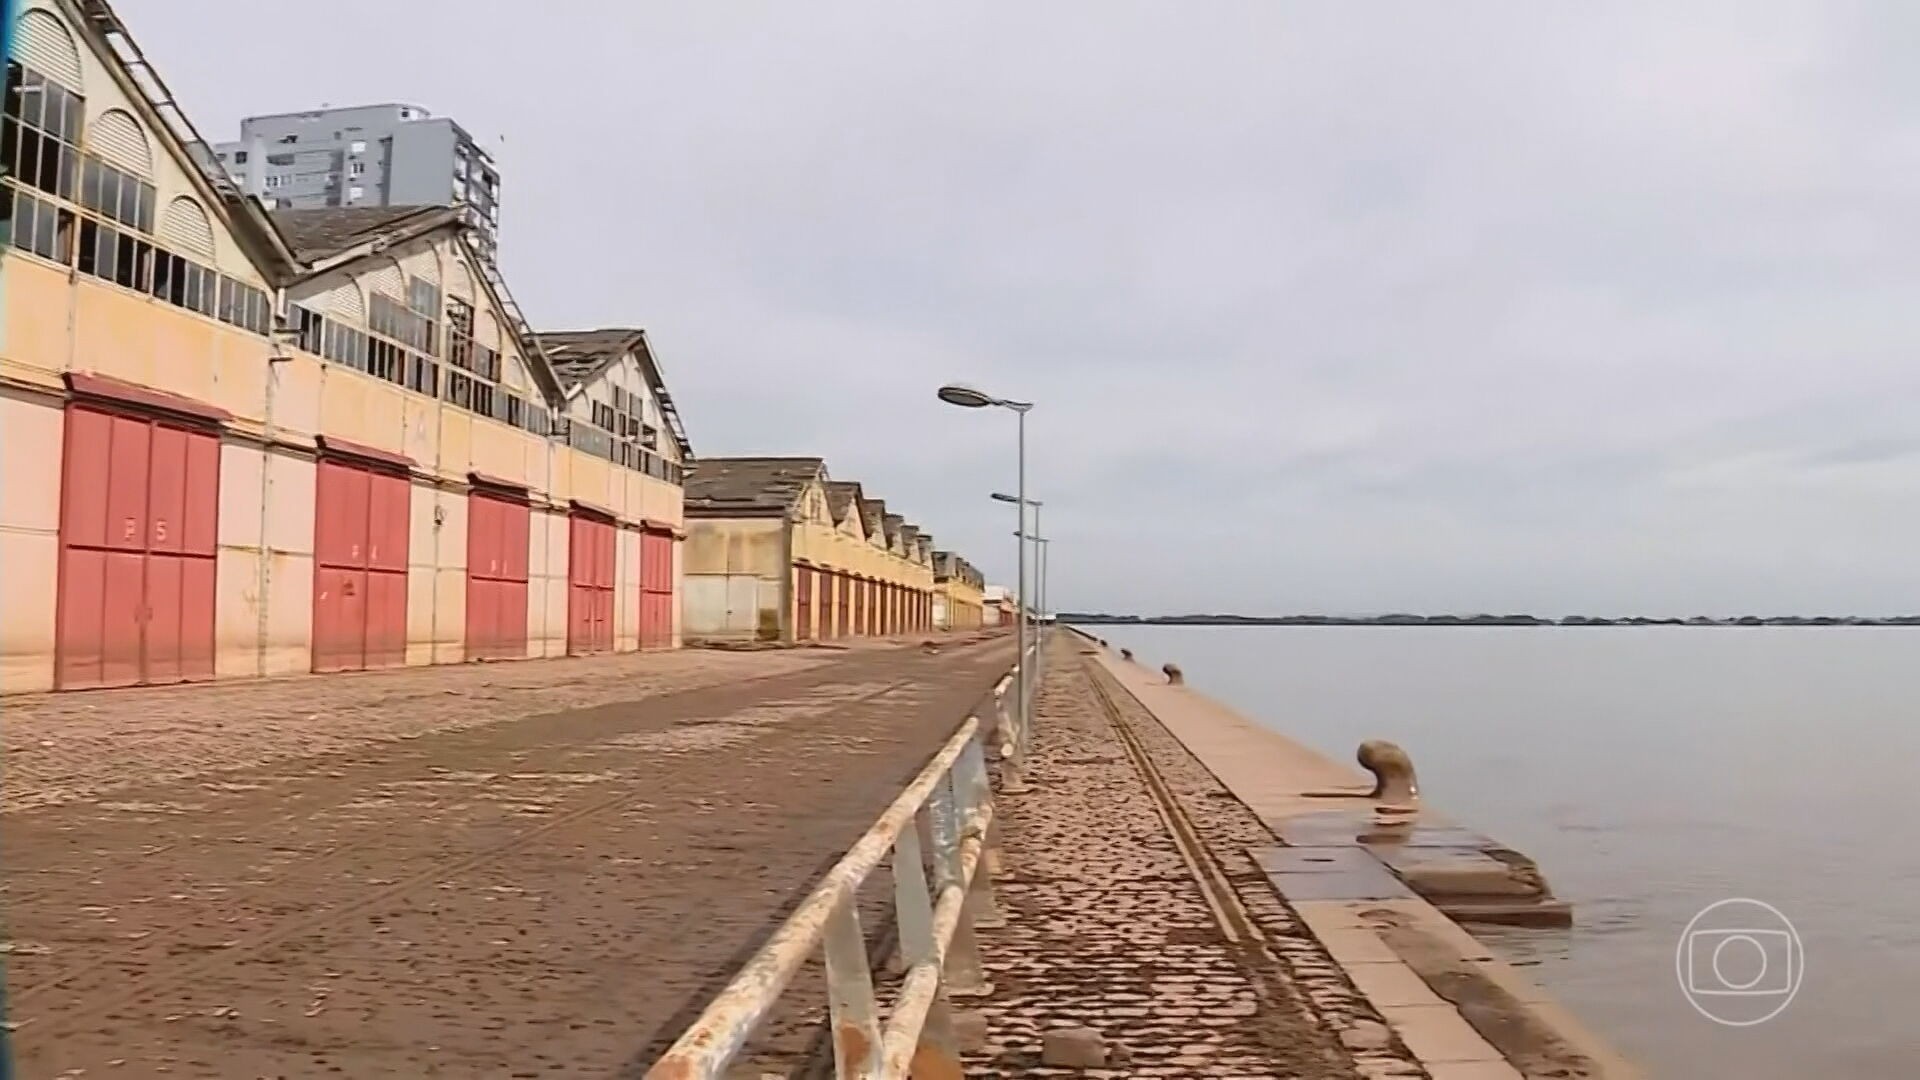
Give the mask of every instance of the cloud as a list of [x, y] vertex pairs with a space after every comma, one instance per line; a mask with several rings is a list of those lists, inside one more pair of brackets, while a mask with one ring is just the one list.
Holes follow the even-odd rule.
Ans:
[[1920, 348], [1920, 78], [1899, 48], [1917, 18], [1903, 3], [1616, 5], [1594, 12], [1471, 2], [1370, 13], [1308, 3], [749, 6], [551, 5], [507, 25], [460, 5], [342, 0], [321, 23], [228, 0], [200, 0], [190, 20], [159, 0], [120, 0], [124, 15], [205, 131], [220, 138], [246, 113], [384, 98], [418, 101], [501, 143], [505, 272], [541, 325], [646, 324], [658, 343], [699, 452], [817, 452], [1000, 577], [1011, 576], [1010, 517], [984, 495], [1013, 484], [1013, 418], [940, 406], [931, 390], [954, 378], [1030, 399], [1030, 481], [1056, 538], [1054, 599], [1065, 606], [1154, 609], [1908, 610], [1920, 607], [1920, 575], [1908, 540], [1920, 526], [1920, 462], [1912, 452]]

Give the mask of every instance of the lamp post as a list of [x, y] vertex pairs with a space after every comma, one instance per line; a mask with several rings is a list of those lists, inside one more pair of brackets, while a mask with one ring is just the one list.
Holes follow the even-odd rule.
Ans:
[[[990, 497], [994, 500], [1032, 509], [1032, 536], [1025, 533], [1027, 527], [1024, 512], [1015, 533], [1023, 543], [1036, 542], [1033, 552], [1034, 581], [1032, 590], [1028, 590], [1028, 582], [1022, 580], [1019, 585], [1022, 606], [1037, 614], [1044, 610], [1042, 599], [1040, 553], [1041, 549], [1037, 546], [1038, 536], [1041, 530], [1041, 512], [1043, 505], [1042, 500], [1022, 499], [1017, 496], [995, 491]], [[1045, 631], [1039, 631], [1034, 634], [1036, 661], [1042, 649], [1040, 640]]]
[[1039, 516], [1036, 502], [1034, 534], [1023, 535], [1017, 531], [1023, 542], [1032, 541], [1036, 550], [1035, 558], [1036, 568], [1034, 594], [1034, 610], [1041, 627], [1036, 633], [1037, 640], [1034, 655], [1036, 669], [1044, 669], [1044, 642], [1051, 639], [1052, 626], [1046, 599], [1046, 584], [1047, 554], [1050, 544], [1050, 538], [1039, 535], [1038, 522]]
[[[1020, 511], [1021, 531], [1024, 532], [1026, 499], [1025, 418], [1033, 403], [995, 397], [970, 386], [956, 383], [940, 387], [936, 394], [940, 400], [962, 408], [999, 407], [1015, 412], [1017, 419], [1017, 484], [1015, 497]], [[1026, 653], [1028, 633], [1026, 610], [1028, 599], [1025, 594], [1026, 564], [1026, 544], [1022, 539], [1018, 542], [1017, 577], [1020, 594], [1016, 606], [1016, 632], [1018, 695], [1020, 701], [1022, 730], [1030, 730], [1030, 666]]]

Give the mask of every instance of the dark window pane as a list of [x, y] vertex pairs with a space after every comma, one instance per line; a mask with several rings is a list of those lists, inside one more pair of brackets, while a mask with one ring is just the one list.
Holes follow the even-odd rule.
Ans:
[[59, 126], [51, 130], [69, 144], [77, 144], [79, 140], [83, 107], [82, 98], [62, 88], [56, 88], [61, 102], [62, 112]]
[[46, 94], [44, 80], [39, 73], [29, 70], [25, 74], [20, 102], [19, 116], [27, 124], [37, 127], [41, 126], [43, 106]]
[[55, 194], [61, 194], [62, 158], [68, 151], [66, 147], [54, 139], [43, 137], [39, 150], [38, 175], [32, 182], [44, 191]]
[[119, 197], [114, 216], [124, 224], [137, 226], [139, 222], [139, 208], [140, 182], [121, 173], [118, 189]]
[[16, 118], [20, 116], [23, 105], [23, 92], [24, 71], [19, 64], [7, 61], [5, 69], [5, 88], [3, 105], [0, 105], [0, 113], [9, 118]]
[[178, 256], [162, 251], [156, 251], [154, 257], [154, 268], [150, 284], [154, 297], [177, 303], [176, 297], [179, 278], [182, 273], [182, 261]]
[[24, 183], [36, 186], [40, 169], [39, 162], [43, 137], [31, 129], [15, 126], [14, 137], [9, 146], [8, 174], [18, 178]]
[[149, 246], [129, 235], [121, 234], [117, 238], [116, 265], [113, 280], [120, 285], [146, 292], [152, 276], [151, 265], [151, 251]]
[[57, 192], [61, 197], [75, 201], [77, 192], [77, 174], [81, 157], [79, 153], [71, 147], [62, 145], [59, 150], [59, 157], [57, 183]]
[[78, 250], [75, 267], [82, 273], [100, 277], [111, 277], [110, 272], [104, 272], [101, 268], [101, 253], [99, 235], [104, 228], [90, 219], [83, 219], [80, 224]]
[[36, 225], [36, 251], [47, 258], [62, 262], [68, 259], [67, 232], [63, 230], [63, 215], [66, 230], [71, 230], [72, 216], [61, 211], [52, 203], [40, 199], [38, 203], [38, 221]]
[[138, 199], [137, 210], [134, 224], [141, 230], [148, 233], [154, 232], [156, 203], [156, 190], [151, 184], [141, 183], [137, 185]]
[[83, 205], [109, 216], [117, 216], [120, 185], [120, 174], [97, 160], [89, 159], [88, 166], [95, 174], [94, 184], [90, 185], [84, 181], [82, 185], [83, 195], [92, 194], [97, 201], [83, 201]]

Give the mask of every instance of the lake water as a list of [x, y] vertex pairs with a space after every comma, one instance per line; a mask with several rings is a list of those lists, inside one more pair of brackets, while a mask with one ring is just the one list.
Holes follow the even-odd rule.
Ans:
[[[1416, 762], [1424, 796], [1437, 810], [1535, 858], [1555, 891], [1576, 905], [1573, 931], [1478, 931], [1600, 1033], [1659, 1077], [1763, 1080], [1920, 1078], [1920, 702], [1920, 630], [1908, 628], [1325, 628], [1093, 627], [1094, 632], [1149, 663], [1178, 662], [1193, 686], [1313, 747], [1348, 761], [1361, 738], [1382, 737], [1402, 743]], [[1682, 993], [1675, 954], [1691, 919], [1710, 904], [1732, 897], [1764, 901], [1789, 919], [1805, 956], [1797, 992], [1777, 1016], [1742, 1028], [1703, 1017]], [[1752, 982], [1735, 948], [1726, 982]], [[1778, 959], [1758, 989], [1776, 988]]]

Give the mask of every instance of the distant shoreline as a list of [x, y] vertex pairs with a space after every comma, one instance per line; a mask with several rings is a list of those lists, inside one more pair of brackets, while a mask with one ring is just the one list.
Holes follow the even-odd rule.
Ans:
[[1633, 617], [1617, 618], [1570, 616], [1555, 619], [1524, 615], [1425, 616], [1400, 614], [1360, 617], [1307, 615], [1272, 616], [1211, 615], [1141, 616], [1089, 613], [1060, 613], [1053, 617], [1060, 623], [1080, 625], [1364, 626], [1462, 627], [1485, 626], [1591, 627], [1624, 626], [1743, 627], [1920, 626], [1920, 615], [1887, 617], [1841, 616], [1792, 616], [1715, 618], [1703, 616], [1680, 618]]

